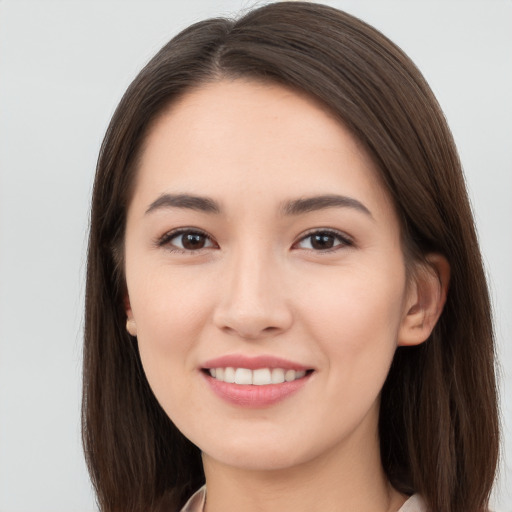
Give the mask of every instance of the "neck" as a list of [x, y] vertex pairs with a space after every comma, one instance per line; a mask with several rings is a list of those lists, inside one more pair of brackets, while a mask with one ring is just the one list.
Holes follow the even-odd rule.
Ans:
[[339, 446], [323, 454], [299, 464], [279, 469], [266, 470], [228, 466], [203, 454], [203, 461], [207, 485], [207, 499], [206, 512], [228, 512], [234, 510], [243, 510], [247, 512], [310, 512], [314, 511], [331, 512], [355, 511], [364, 512], [396, 512], [405, 501], [405, 497], [399, 494], [389, 483], [381, 465], [379, 444], [375, 427], [372, 442], [368, 442], [369, 437], [359, 432]]

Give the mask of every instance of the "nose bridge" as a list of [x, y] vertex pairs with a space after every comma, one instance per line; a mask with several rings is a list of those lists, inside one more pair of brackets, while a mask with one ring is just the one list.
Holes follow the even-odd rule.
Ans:
[[233, 269], [230, 277], [231, 293], [231, 298], [240, 308], [247, 307], [264, 310], [272, 298], [271, 284], [276, 264], [266, 251], [250, 249], [240, 251], [233, 261]]
[[265, 244], [258, 244], [253, 240], [249, 243], [241, 244], [229, 255], [225, 270], [226, 274], [223, 278], [222, 297], [216, 315], [216, 321], [219, 328], [237, 333], [244, 338], [256, 338], [269, 333], [275, 333], [286, 329], [291, 321], [291, 312], [287, 303], [283, 283], [283, 271], [279, 260], [270, 248]]

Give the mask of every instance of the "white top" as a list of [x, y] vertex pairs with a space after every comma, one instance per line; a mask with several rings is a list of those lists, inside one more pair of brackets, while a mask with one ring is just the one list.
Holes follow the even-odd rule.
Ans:
[[[181, 512], [203, 512], [206, 496], [206, 486], [202, 486], [198, 491], [196, 491], [181, 510]], [[397, 512], [425, 512], [427, 511], [425, 503], [419, 495], [417, 494], [411, 496]]]

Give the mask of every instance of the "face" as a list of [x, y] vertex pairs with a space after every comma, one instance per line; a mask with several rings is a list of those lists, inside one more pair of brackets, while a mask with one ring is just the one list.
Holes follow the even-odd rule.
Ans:
[[211, 459], [228, 465], [256, 469], [286, 468], [344, 450], [375, 446], [379, 398], [410, 305], [398, 219], [370, 159], [347, 130], [314, 101], [280, 86], [237, 80], [208, 84], [187, 94], [160, 117], [147, 136], [127, 217], [125, 248], [128, 317], [137, 336], [144, 369], [156, 397], [176, 426]]

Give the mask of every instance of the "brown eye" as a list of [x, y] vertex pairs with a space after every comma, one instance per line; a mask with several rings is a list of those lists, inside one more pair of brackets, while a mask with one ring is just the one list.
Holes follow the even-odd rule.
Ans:
[[311, 236], [311, 245], [313, 249], [321, 250], [324, 249], [331, 249], [335, 244], [335, 236], [328, 234], [316, 234]]
[[170, 250], [181, 251], [196, 251], [202, 249], [214, 247], [215, 245], [210, 237], [203, 232], [191, 230], [181, 230], [181, 231], [170, 233], [161, 240], [159, 244], [161, 246], [167, 246]]
[[181, 235], [181, 243], [183, 247], [188, 250], [192, 250], [204, 248], [208, 238], [204, 235], [199, 233], [188, 233]]
[[325, 231], [318, 231], [309, 234], [301, 239], [296, 246], [302, 249], [307, 249], [317, 251], [326, 251], [352, 245], [352, 242], [346, 237], [337, 232]]

